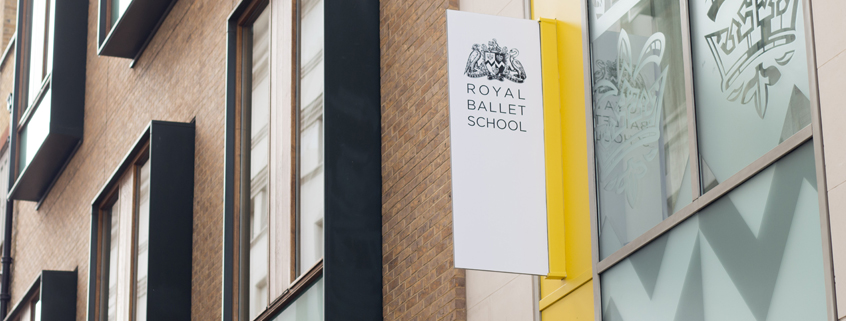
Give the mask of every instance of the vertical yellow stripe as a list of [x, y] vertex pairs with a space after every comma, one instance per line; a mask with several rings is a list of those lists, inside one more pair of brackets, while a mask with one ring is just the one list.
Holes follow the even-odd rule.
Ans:
[[544, 128], [546, 170], [548, 238], [550, 271], [548, 277], [557, 278], [563, 278], [567, 277], [565, 247], [564, 202], [564, 189], [562, 137], [561, 100], [559, 80], [558, 49], [558, 42], [556, 20], [542, 19], [540, 25], [542, 64], [543, 70]]

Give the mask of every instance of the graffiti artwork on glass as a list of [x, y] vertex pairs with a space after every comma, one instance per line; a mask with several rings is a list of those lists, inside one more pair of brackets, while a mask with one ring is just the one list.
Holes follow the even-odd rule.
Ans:
[[661, 108], [668, 67], [660, 68], [664, 53], [665, 41], [663, 33], [656, 33], [648, 38], [637, 56], [633, 55], [631, 43], [627, 31], [623, 30], [619, 33], [617, 60], [596, 60], [594, 70], [594, 99], [595, 135], [596, 147], [603, 156], [598, 159], [600, 168], [609, 170], [600, 172], [600, 184], [603, 190], [619, 194], [625, 193], [628, 206], [635, 207], [640, 198], [639, 180], [646, 175], [648, 163], [653, 161], [658, 155], [658, 144], [660, 133]]
[[477, 78], [486, 77], [490, 80], [496, 80], [503, 81], [506, 79], [518, 83], [522, 83], [526, 78], [526, 72], [521, 62], [515, 58], [519, 55], [519, 51], [515, 48], [509, 49], [504, 46], [500, 47], [495, 38], [487, 44], [474, 44], [468, 59], [464, 74], [472, 78]]
[[[760, 118], [764, 118], [767, 110], [769, 88], [779, 81], [781, 77], [779, 67], [789, 64], [798, 46], [793, 46], [797, 39], [796, 32], [797, 0], [744, 0], [736, 11], [736, 15], [729, 26], [705, 36], [722, 79], [722, 89], [729, 101], [739, 101], [743, 104], [752, 104]], [[712, 0], [707, 16], [713, 21], [726, 2], [722, 0]], [[735, 8], [726, 8], [727, 11]]]

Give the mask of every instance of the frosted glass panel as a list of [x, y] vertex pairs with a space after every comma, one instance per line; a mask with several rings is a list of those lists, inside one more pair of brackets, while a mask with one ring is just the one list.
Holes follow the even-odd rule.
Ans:
[[591, 1], [590, 12], [593, 82], [592, 91], [599, 216], [600, 253], [603, 259], [692, 201], [689, 162], [688, 129], [683, 58], [682, 51], [679, 2], [675, 0], [660, 0], [622, 1], [601, 0]]
[[137, 223], [136, 258], [135, 301], [135, 321], [146, 321], [147, 294], [149, 255], [148, 247], [149, 243], [150, 211], [150, 161], [148, 161], [139, 169], [138, 178], [138, 188], [136, 216]]
[[809, 142], [765, 170], [607, 271], [601, 275], [603, 320], [697, 321], [726, 320], [750, 321], [827, 320], [818, 202], [813, 147]]
[[720, 1], [690, 1], [691, 38], [697, 117], [701, 158], [702, 183], [706, 191], [724, 181], [811, 122], [807, 64], [802, 7], [800, 0], [761, 1], [737, 0]]
[[273, 319], [275, 321], [320, 321], [324, 320], [324, 298], [323, 279], [321, 278], [305, 292]]

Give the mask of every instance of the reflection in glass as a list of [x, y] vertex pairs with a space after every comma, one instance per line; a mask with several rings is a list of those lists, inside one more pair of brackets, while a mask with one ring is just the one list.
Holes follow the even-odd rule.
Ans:
[[249, 196], [249, 238], [241, 240], [248, 243], [249, 257], [249, 318], [254, 318], [266, 308], [269, 301], [268, 284], [269, 244], [268, 229], [269, 215], [268, 197], [269, 127], [270, 103], [270, 31], [269, 10], [265, 9], [259, 16], [248, 34], [250, 46], [244, 53], [250, 55], [249, 95], [246, 102], [248, 123], [244, 127], [251, 133], [245, 143], [249, 145], [249, 153], [244, 159], [249, 161], [249, 186], [245, 186], [244, 194]]
[[303, 0], [301, 14], [300, 72], [299, 151], [299, 206], [298, 229], [298, 275], [305, 273], [323, 257], [324, 170], [323, 85], [324, 76], [323, 61], [323, 0]]
[[101, 234], [103, 238], [101, 245], [101, 249], [102, 257], [100, 261], [101, 266], [100, 287], [100, 311], [99, 313], [101, 321], [115, 321], [117, 312], [117, 281], [120, 273], [118, 267], [120, 226], [119, 217], [120, 200], [117, 200], [108, 211], [103, 213]]
[[734, 174], [810, 123], [809, 81], [801, 0], [764, 1], [726, 0], [722, 1], [690, 1], [691, 38], [699, 143], [703, 187], [707, 191]]
[[591, 1], [590, 13], [593, 81], [592, 88], [599, 218], [600, 254], [603, 259], [692, 201], [689, 163], [689, 154], [684, 70], [682, 50], [679, 1], [673, 0], [609, 1], [611, 0]]
[[272, 321], [320, 321], [324, 320], [324, 315], [323, 300], [324, 296], [323, 279], [321, 278], [313, 284], [307, 291], [297, 298], [278, 315]]
[[33, 0], [32, 5], [32, 17], [30, 29], [28, 86], [27, 95], [28, 99], [25, 108], [31, 107], [35, 102], [42, 87], [43, 81], [49, 73], [52, 65], [52, 44], [53, 34], [51, 25], [54, 17], [52, 10], [56, 0]]
[[112, 2], [110, 7], [111, 11], [111, 16], [110, 26], [113, 27], [118, 20], [123, 14], [132, 0], [107, 0]]
[[656, 321], [695, 320], [780, 321], [799, 320], [827, 320], [820, 219], [813, 146], [808, 142], [754, 177], [608, 270], [601, 275], [603, 320], [652, 320]]
[[150, 162], [148, 161], [138, 170], [138, 182], [136, 220], [136, 251], [135, 300], [135, 317], [134, 321], [145, 321], [147, 309], [147, 284], [149, 251], [148, 250], [149, 243], [150, 211]]
[[50, 90], [48, 89], [44, 97], [39, 104], [41, 108], [37, 108], [25, 125], [20, 137], [21, 143], [19, 150], [21, 163], [17, 170], [21, 173], [32, 160], [43, 143], [46, 139], [49, 133], [50, 120], [51, 100]]

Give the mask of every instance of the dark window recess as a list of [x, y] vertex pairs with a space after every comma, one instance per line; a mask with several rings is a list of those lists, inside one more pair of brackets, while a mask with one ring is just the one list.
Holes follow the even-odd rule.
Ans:
[[[31, 313], [37, 313], [42, 321], [72, 321], [76, 319], [77, 271], [57, 271], [43, 270], [38, 277], [29, 288], [21, 301], [12, 308], [6, 320], [16, 320], [26, 308]], [[35, 309], [41, 310], [36, 312]]]
[[[176, 0], [99, 0], [98, 55], [134, 59], [138, 57], [152, 37], [156, 32], [176, 1]], [[125, 6], [118, 9], [112, 6], [123, 6], [119, 3], [124, 3]]]
[[[17, 35], [14, 92], [19, 93], [14, 96], [13, 125], [11, 136], [17, 154], [15, 167], [17, 174], [16, 181], [10, 192], [10, 197], [17, 200], [40, 201], [81, 142], [83, 135], [88, 2], [84, 0], [70, 0], [50, 1], [46, 12], [54, 11], [53, 19], [47, 18], [46, 27], [54, 43], [36, 47], [44, 50], [45, 62], [39, 61], [30, 63], [30, 51], [33, 44], [33, 20], [42, 24], [44, 20], [33, 19], [33, 0], [20, 0], [18, 14], [18, 27]], [[42, 64], [36, 68], [43, 68], [40, 75], [30, 71], [35, 64]], [[29, 78], [44, 76], [43, 82], [33, 81]], [[45, 26], [40, 26], [34, 30], [42, 31]], [[42, 35], [36, 35], [35, 39], [44, 39]]]
[[[143, 152], [149, 143], [150, 184], [149, 191], [149, 224], [147, 286], [147, 320], [191, 320], [191, 291], [193, 215], [195, 128], [193, 123], [182, 123], [158, 121], [153, 120], [92, 202], [91, 249], [90, 266], [97, 266], [97, 247], [99, 243], [97, 229], [99, 206], [109, 197], [109, 193], [127, 170], [131, 168], [137, 155]], [[96, 314], [97, 304], [96, 295], [98, 282], [89, 282], [88, 317], [93, 321]], [[89, 280], [97, 280], [97, 269], [91, 268], [89, 272]]]

